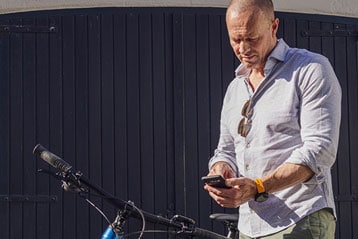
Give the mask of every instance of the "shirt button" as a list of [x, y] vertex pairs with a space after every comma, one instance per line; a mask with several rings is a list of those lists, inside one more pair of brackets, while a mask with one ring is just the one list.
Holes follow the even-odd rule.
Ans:
[[247, 143], [246, 146], [246, 148], [250, 148], [250, 143]]
[[247, 171], [249, 170], [249, 165], [245, 165], [246, 172]]

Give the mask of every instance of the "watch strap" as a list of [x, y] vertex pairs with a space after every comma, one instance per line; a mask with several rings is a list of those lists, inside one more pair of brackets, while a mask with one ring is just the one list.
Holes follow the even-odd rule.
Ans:
[[256, 178], [258, 179], [252, 180], [255, 182], [258, 194], [259, 193], [261, 193], [266, 192], [265, 188], [261, 179], [260, 178]]
[[257, 194], [255, 196], [255, 201], [257, 202], [261, 202], [259, 203], [266, 201], [268, 198], [268, 193], [267, 193], [263, 183], [261, 179], [257, 178], [258, 179], [252, 180], [255, 182], [257, 190]]

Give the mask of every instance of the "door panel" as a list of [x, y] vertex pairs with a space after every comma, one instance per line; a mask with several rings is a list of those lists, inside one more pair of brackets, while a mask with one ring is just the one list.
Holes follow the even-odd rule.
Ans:
[[[106, 8], [45, 11], [0, 15], [0, 216], [1, 238], [99, 238], [106, 224], [99, 214], [84, 201], [73, 194], [62, 192], [59, 182], [47, 175], [36, 173], [37, 168], [51, 169], [48, 165], [32, 155], [32, 149], [39, 142], [82, 172], [93, 182], [119, 197], [133, 202], [147, 211], [169, 216], [181, 214], [191, 217], [202, 227], [224, 234], [224, 227], [207, 219], [210, 213], [226, 211], [232, 213], [236, 210], [223, 210], [209, 199], [199, 178], [207, 173], [207, 161], [217, 145], [222, 98], [238, 64], [229, 44], [225, 24], [225, 9], [207, 8]], [[358, 167], [356, 160], [357, 150], [355, 140], [358, 133], [357, 62], [357, 19], [283, 13], [276, 13], [280, 20], [279, 34], [291, 47], [303, 47], [327, 56], [335, 69], [343, 90], [341, 135], [337, 162], [332, 169], [338, 215], [337, 238], [356, 238], [358, 232], [354, 226], [357, 222], [358, 177], [354, 170]], [[90, 199], [103, 209], [110, 219], [114, 218], [116, 210], [91, 194]], [[140, 229], [141, 223], [131, 220], [126, 229], [132, 232]], [[145, 238], [165, 238], [168, 236], [148, 234]], [[163, 229], [160, 225], [152, 228]]]

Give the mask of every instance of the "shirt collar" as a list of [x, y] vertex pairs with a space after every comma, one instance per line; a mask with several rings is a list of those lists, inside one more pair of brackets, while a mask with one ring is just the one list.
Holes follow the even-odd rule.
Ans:
[[[279, 39], [276, 45], [268, 57], [264, 70], [269, 70], [273, 68], [278, 61], [284, 61], [289, 47], [285, 42], [283, 39]], [[240, 64], [238, 68], [235, 71], [235, 75], [238, 76], [248, 75], [250, 73], [250, 69], [246, 68], [243, 64]]]

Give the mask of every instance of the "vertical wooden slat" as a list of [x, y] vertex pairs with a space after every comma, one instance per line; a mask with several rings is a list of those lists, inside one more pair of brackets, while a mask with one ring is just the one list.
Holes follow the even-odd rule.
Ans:
[[[334, 61], [334, 38], [330, 37], [322, 37], [322, 54], [327, 57], [332, 65], [333, 67]], [[338, 169], [337, 162], [333, 165], [331, 173], [332, 172], [333, 189], [334, 195], [338, 195], [339, 192], [338, 187], [338, 179], [339, 181], [338, 173]], [[329, 30], [333, 29], [333, 24], [331, 23], [322, 23], [321, 25], [321, 29], [325, 31], [329, 31]], [[339, 213], [339, 202], [336, 202], [336, 208], [338, 215]], [[337, 225], [336, 229], [336, 235], [339, 235], [340, 228]], [[339, 225], [339, 221], [336, 224]]]
[[[15, 194], [23, 194], [23, 183], [22, 185], [24, 168], [22, 159], [23, 151], [23, 142], [22, 138], [23, 134], [23, 109], [24, 105], [23, 92], [23, 49], [23, 35], [20, 33], [15, 33], [10, 36], [11, 43], [10, 48], [10, 105], [11, 109], [10, 114], [10, 182], [11, 186], [9, 191], [10, 195]], [[23, 215], [23, 202], [14, 202], [10, 204], [10, 238], [21, 238], [23, 229], [23, 218], [19, 215]], [[22, 24], [22, 19], [16, 19], [10, 22], [13, 24]]]
[[[23, 47], [24, 51], [23, 58], [24, 63], [23, 70], [23, 87], [24, 109], [23, 115], [24, 119], [23, 138], [24, 145], [23, 160], [24, 171], [23, 176], [23, 192], [30, 195], [36, 195], [36, 177], [35, 173], [37, 169], [36, 166], [36, 162], [31, 155], [35, 140], [36, 120], [35, 98], [36, 94], [35, 88], [36, 74], [36, 35], [33, 33], [23, 35]], [[23, 218], [26, 223], [24, 223], [24, 230], [29, 238], [36, 238], [36, 221], [32, 219], [36, 212], [36, 204], [32, 203], [25, 203], [24, 206]], [[36, 25], [35, 19], [32, 18], [28, 19], [24, 19], [23, 23], [26, 25]]]
[[[333, 67], [334, 61], [334, 42], [332, 37], [322, 37], [321, 40], [322, 47], [322, 51], [321, 53], [329, 59]], [[333, 24], [331, 23], [327, 23], [323, 22], [325, 23], [321, 23], [321, 27], [322, 31], [328, 31], [333, 29]]]
[[[97, 185], [101, 185], [101, 173], [102, 169], [101, 164], [102, 159], [101, 154], [101, 79], [101, 63], [100, 59], [101, 53], [101, 18], [99, 14], [88, 16], [88, 49], [90, 49], [88, 52], [88, 89], [89, 93], [88, 100], [88, 148], [88, 168], [89, 166], [88, 174], [89, 180]], [[99, 238], [104, 229], [102, 226], [102, 219], [98, 212], [91, 207], [89, 215], [90, 219], [89, 226], [89, 235], [93, 238]], [[96, 205], [101, 207], [101, 200], [97, 197], [94, 196], [89, 199]]]
[[[169, 204], [174, 202], [169, 200], [172, 196], [173, 184], [170, 180], [172, 177], [172, 169], [169, 162], [174, 158], [170, 153], [173, 134], [167, 137], [168, 128], [171, 127], [171, 120], [168, 119], [168, 115], [170, 111], [168, 113], [168, 103], [172, 101], [172, 92], [167, 90], [169, 80], [166, 77], [166, 73], [169, 73], [166, 66], [172, 64], [166, 64], [173, 58], [167, 58], [167, 54], [171, 54], [172, 48], [167, 46], [168, 42], [166, 28], [166, 17], [164, 13], [154, 13], [151, 15], [152, 25], [152, 61], [153, 89], [152, 93], [153, 101], [153, 147], [154, 151], [153, 166], [154, 179], [152, 187], [154, 192], [152, 200], [154, 201], [154, 208], [153, 212], [163, 215], [167, 215], [172, 206]], [[153, 238], [168, 238], [167, 234], [161, 235], [153, 235]], [[155, 229], [163, 230], [165, 227], [157, 225]], [[172, 109], [172, 105], [170, 105], [170, 109]]]
[[[62, 19], [62, 37], [63, 41], [62, 45], [63, 49], [63, 93], [64, 96], [63, 101], [63, 108], [64, 112], [63, 119], [63, 128], [64, 126], [63, 139], [64, 143], [62, 157], [68, 162], [75, 167], [78, 166], [75, 164], [76, 156], [76, 91], [75, 87], [76, 83], [75, 72], [76, 67], [75, 52], [75, 16], [64, 16]], [[61, 199], [63, 207], [63, 220], [62, 225], [63, 229], [63, 238], [70, 238], [77, 234], [76, 227], [76, 194], [64, 193]]]
[[[57, 33], [48, 35], [49, 44], [48, 46], [50, 51], [49, 58], [49, 66], [50, 70], [48, 78], [49, 84], [49, 114], [50, 112], [49, 133], [50, 137], [48, 147], [57, 154], [62, 156], [63, 144], [63, 114], [64, 116], [63, 107], [63, 97], [67, 97], [63, 95], [62, 76], [63, 69], [62, 68], [62, 47], [61, 30]], [[50, 232], [51, 238], [60, 239], [62, 235], [62, 228], [56, 225], [61, 225], [62, 220], [67, 220], [63, 218], [62, 209], [62, 205], [58, 203], [52, 203], [50, 209]], [[59, 181], [51, 177], [50, 184], [50, 188], [49, 195], [56, 195], [60, 198], [63, 193], [61, 189]], [[49, 18], [49, 25], [61, 26], [61, 17], [58, 16]]]
[[222, 95], [224, 96], [226, 92], [228, 86], [235, 76], [234, 72], [237, 67], [238, 67], [240, 63], [237, 58], [233, 53], [233, 49], [231, 47], [229, 40], [228, 33], [227, 33], [225, 17], [223, 15], [221, 20], [222, 28], [224, 29], [222, 35], [221, 34], [222, 39], [221, 43], [222, 55], [221, 61], [222, 61]]
[[[141, 173], [142, 166], [140, 160], [141, 156], [140, 147], [141, 149], [140, 130], [140, 101], [141, 97], [139, 92], [140, 86], [140, 76], [139, 71], [140, 67], [139, 62], [140, 51], [139, 47], [140, 43], [139, 34], [139, 13], [129, 13], [127, 16], [126, 36], [127, 36], [127, 90], [127, 107], [128, 125], [127, 123], [128, 136], [127, 140], [128, 144], [128, 169], [129, 174], [127, 179], [128, 195], [128, 199], [136, 203], [137, 206], [141, 207], [141, 197], [145, 195], [141, 195], [141, 184], [142, 180]], [[140, 224], [134, 223], [129, 225], [129, 231], [135, 231], [140, 228]]]
[[[141, 204], [143, 209], [148, 211], [153, 212], [155, 208], [154, 204], [155, 198], [154, 191], [155, 187], [154, 182], [155, 169], [154, 164], [154, 141], [153, 123], [154, 125], [153, 116], [154, 118], [153, 109], [153, 65], [153, 45], [152, 26], [153, 26], [151, 13], [141, 13], [139, 16], [139, 39], [147, 39], [144, 41], [140, 41], [139, 46], [139, 72], [140, 86], [139, 90], [140, 96], [140, 153], [141, 154], [140, 161], [141, 166], [140, 173], [142, 175], [141, 180], [141, 194], [143, 195], [141, 198]], [[147, 235], [148, 238], [153, 238], [153, 235]]]
[[[338, 173], [339, 177], [338, 179], [339, 191], [339, 195], [350, 195], [351, 191], [350, 175], [347, 169], [350, 167], [349, 162], [349, 142], [349, 115], [348, 88], [349, 86], [347, 76], [347, 64], [346, 37], [334, 37], [334, 42], [335, 60], [334, 65], [335, 71], [340, 82], [342, 89], [342, 109], [341, 132], [339, 143], [339, 150], [337, 158]], [[352, 233], [351, 216], [351, 202], [345, 202], [343, 201], [339, 203], [340, 220], [339, 221], [340, 233], [340, 238], [351, 238]], [[335, 27], [345, 27], [342, 25], [335, 25]]]
[[[11, 45], [10, 35], [7, 33], [0, 33], [0, 54], [2, 59], [0, 62], [0, 75], [2, 76], [0, 82], [0, 109], [2, 109], [0, 113], [0, 158], [0, 194], [5, 195], [9, 195], [10, 191], [10, 156], [10, 151], [9, 153], [10, 145], [10, 109], [11, 111], [10, 102], [10, 43]], [[0, 209], [3, 220], [0, 220], [0, 230], [2, 231], [5, 238], [10, 238], [10, 207], [9, 203], [0, 203]], [[2, 20], [0, 22], [2, 24], [7, 24], [10, 22]]]
[[[210, 82], [209, 83], [210, 87], [209, 92], [210, 96], [209, 113], [210, 114], [207, 120], [210, 121], [209, 141], [210, 147], [210, 154], [206, 157], [202, 157], [203, 162], [202, 166], [204, 171], [201, 176], [208, 174], [208, 162], [218, 144], [221, 112], [223, 95], [224, 90], [221, 88], [225, 87], [223, 84], [223, 66], [222, 59], [232, 59], [233, 52], [231, 50], [231, 56], [223, 55], [222, 38], [227, 36], [226, 29], [224, 25], [222, 15], [215, 15], [213, 16], [209, 16], [209, 78]], [[216, 213], [224, 211], [216, 205], [206, 191], [205, 191], [201, 200], [203, 203], [203, 218], [200, 225], [202, 225], [208, 229], [212, 229], [216, 232], [223, 232], [221, 223], [213, 223], [206, 218], [212, 213]], [[199, 187], [202, 191], [203, 184]]]
[[[176, 175], [175, 160], [176, 159], [175, 152], [175, 140], [176, 142], [174, 115], [175, 108], [174, 107], [174, 72], [177, 66], [174, 65], [174, 53], [177, 49], [174, 50], [174, 29], [178, 25], [174, 24], [174, 15], [170, 13], [166, 13], [164, 16], [164, 28], [165, 36], [164, 38], [165, 42], [164, 46], [165, 46], [164, 58], [161, 60], [164, 65], [165, 69], [163, 83], [165, 86], [165, 95], [166, 127], [165, 138], [166, 136], [167, 144], [165, 150], [166, 155], [164, 155], [166, 163], [166, 178], [167, 182], [166, 189], [167, 203], [166, 207], [168, 216], [171, 216], [175, 210], [176, 204], [176, 199], [175, 201], [176, 193], [175, 179]], [[156, 195], [162, 195], [161, 189], [157, 187], [156, 190]], [[156, 206], [158, 209], [163, 207], [162, 205], [160, 206]], [[155, 57], [160, 57], [160, 55], [155, 54]], [[161, 144], [157, 144], [159, 148]], [[160, 125], [156, 126], [160, 128]], [[156, 178], [159, 180], [159, 177]]]
[[[49, 101], [50, 94], [49, 87], [49, 77], [50, 73], [49, 54], [50, 56], [49, 47], [49, 38], [47, 34], [37, 34], [36, 39], [36, 81], [35, 85], [36, 91], [36, 101], [35, 105], [36, 121], [36, 133], [37, 143], [42, 143], [45, 147], [49, 147], [50, 112]], [[36, 238], [46, 238], [50, 237], [50, 204], [43, 204], [39, 203], [37, 206], [36, 217], [36, 231], [37, 229]], [[50, 177], [45, 174], [36, 174], [36, 193], [40, 195], [50, 195]], [[49, 165], [42, 160], [33, 158], [36, 162], [37, 168], [50, 169]], [[39, 17], [37, 20], [37, 24], [41, 26], [47, 26], [49, 22], [47, 17]], [[60, 220], [60, 225], [63, 223]]]
[[167, 170], [167, 156], [166, 158], [168, 143], [168, 139], [166, 135], [168, 126], [166, 105], [167, 105], [165, 74], [166, 59], [165, 54], [168, 49], [166, 46], [164, 26], [165, 23], [164, 18], [164, 14], [160, 13], [156, 14], [152, 14], [152, 61], [153, 89], [152, 88], [153, 106], [152, 110], [153, 118], [153, 147], [154, 151], [153, 166], [154, 179], [152, 187], [153, 187], [154, 193], [152, 200], [154, 201], [154, 211], [165, 215], [168, 207], [168, 200], [167, 193], [163, 193], [163, 189], [167, 192], [169, 186], [167, 178], [168, 171]]
[[[315, 37], [309, 37], [309, 50], [310, 50], [317, 53], [321, 53], [321, 37], [319, 36]], [[320, 23], [321, 22], [312, 21], [310, 22], [309, 23], [309, 30], [312, 31], [317, 31], [321, 30]]]
[[305, 30], [307, 31], [308, 29], [308, 22], [305, 20], [297, 20], [296, 26], [297, 26], [296, 36], [297, 40], [296, 42], [297, 42], [296, 46], [290, 46], [293, 47], [308, 49], [309, 47], [309, 41], [308, 37], [306, 37], [302, 36], [302, 31]]
[[279, 29], [282, 29], [284, 33], [283, 38], [286, 43], [291, 47], [296, 46], [296, 31], [297, 33], [296, 24], [296, 20], [293, 18], [285, 18], [281, 20], [283, 20], [283, 24], [279, 24]]
[[[358, 51], [358, 37], [346, 37], [346, 52], [347, 56], [346, 65], [348, 90], [347, 92], [348, 96], [349, 128], [349, 139], [350, 143], [349, 156], [349, 172], [347, 169], [347, 174], [349, 174], [350, 185], [351, 187], [350, 193], [354, 195], [358, 195], [358, 177], [355, 169], [357, 169], [358, 165], [357, 160], [355, 160], [358, 156], [358, 147], [356, 147], [356, 140], [358, 136], [358, 109], [358, 85], [356, 80], [350, 80], [352, 79], [356, 79], [358, 75]], [[356, 201], [351, 203], [351, 213], [352, 217], [350, 223], [353, 226], [351, 238], [358, 238], [358, 232], [353, 225], [357, 225], [358, 221], [358, 202]], [[358, 30], [355, 25], [347, 25], [347, 30], [352, 31]]]
[[139, 107], [140, 113], [140, 161], [141, 169], [140, 167], [141, 181], [141, 193], [144, 197], [141, 197], [141, 204], [143, 208], [149, 211], [154, 211], [154, 174], [155, 170], [154, 159], [154, 148], [153, 142], [154, 138], [153, 127], [153, 85], [152, 60], [153, 56], [152, 19], [150, 13], [144, 13], [139, 15], [139, 24], [138, 28], [139, 32], [139, 39], [147, 39], [144, 41], [139, 41], [139, 77], [140, 81], [139, 86], [139, 93], [140, 103]]
[[[139, 15], [138, 29], [139, 31], [139, 39], [147, 39], [144, 41], [139, 41], [139, 85], [140, 103], [139, 107], [140, 113], [140, 157], [141, 193], [142, 197], [140, 202], [143, 209], [149, 211], [153, 212], [155, 208], [154, 203], [154, 189], [156, 185], [154, 185], [154, 177], [156, 165], [154, 165], [154, 144], [153, 119], [154, 115], [153, 108], [153, 71], [152, 73], [153, 65], [153, 52], [152, 17], [150, 13], [143, 13]], [[150, 234], [145, 237], [151, 238], [155, 238]]]
[[[87, 15], [83, 16], [76, 16], [75, 21], [75, 79], [76, 77], [75, 86], [75, 105], [76, 109], [75, 120], [75, 139], [76, 143], [75, 162], [76, 167], [80, 169], [85, 175], [88, 175], [88, 167], [89, 163], [88, 147], [89, 138], [88, 133], [89, 126], [88, 121], [89, 94], [88, 89], [89, 89], [88, 82], [88, 57], [89, 53], [88, 38], [88, 28]], [[89, 220], [89, 211], [88, 204], [81, 198], [77, 198], [77, 203], [76, 208], [77, 212], [76, 219], [76, 230], [77, 234], [76, 238], [89, 238], [90, 235], [88, 230]]]
[[127, 106], [128, 99], [127, 92], [127, 52], [127, 25], [126, 14], [116, 14], [114, 18], [114, 75], [115, 79], [114, 83], [115, 95], [115, 155], [116, 175], [115, 173], [116, 181], [116, 193], [120, 198], [127, 199], [128, 197], [128, 179], [131, 172], [128, 172], [128, 140], [127, 142], [128, 132], [127, 125], [129, 120]]
[[184, 136], [184, 142], [185, 152], [183, 160], [184, 164], [185, 183], [184, 196], [186, 204], [185, 209], [185, 214], [189, 217], [194, 218], [198, 218], [198, 211], [194, 207], [196, 208], [199, 200], [197, 190], [194, 183], [198, 181], [198, 134], [197, 125], [198, 117], [197, 112], [198, 108], [197, 95], [197, 51], [197, 44], [196, 33], [197, 29], [196, 16], [195, 14], [183, 14], [183, 63], [184, 67], [183, 71], [184, 83]]
[[184, 163], [185, 151], [183, 142], [184, 140], [184, 114], [183, 110], [184, 104], [183, 100], [184, 94], [184, 78], [183, 53], [182, 55], [183, 47], [182, 41], [183, 35], [182, 28], [184, 27], [183, 20], [183, 15], [179, 13], [175, 13], [173, 16], [173, 67], [174, 65], [173, 74], [173, 88], [174, 100], [173, 104], [174, 114], [174, 133], [175, 137], [174, 146], [174, 150], [175, 186], [175, 209], [176, 213], [181, 214], [185, 213], [185, 207], [184, 188], [185, 184]]
[[[349, 54], [355, 54], [355, 58], [352, 62], [349, 75], [349, 79], [354, 79], [357, 77], [358, 73], [358, 42], [357, 37], [352, 37], [354, 38], [349, 38], [348, 43], [349, 49], [352, 49], [352, 53]], [[356, 225], [358, 221], [358, 202], [354, 201], [352, 204], [352, 212], [353, 218], [352, 225]], [[357, 148], [354, 147], [354, 153], [353, 157], [349, 158], [351, 159], [351, 175], [357, 176], [358, 175], [354, 173], [354, 168], [358, 168], [357, 161], [355, 160], [354, 159], [357, 152]], [[357, 180], [358, 179], [354, 178], [352, 184], [352, 193], [356, 195], [358, 194], [358, 189]], [[358, 231], [354, 226], [353, 228], [353, 238], [354, 238], [358, 237]], [[355, 86], [356, 92], [357, 93], [352, 95], [354, 96], [355, 94], [355, 101], [353, 102], [357, 102], [358, 88], [357, 83]], [[358, 24], [354, 24], [356, 25], [349, 27], [349, 29], [353, 29], [358, 32]], [[357, 116], [357, 111], [356, 111], [352, 114], [355, 119]], [[352, 130], [356, 130], [357, 126], [356, 124], [353, 129], [353, 127], [352, 126]], [[355, 140], [351, 140], [352, 144], [355, 145]], [[355, 134], [357, 134], [357, 131], [355, 131]], [[354, 48], [355, 46], [355, 50], [354, 52]], [[354, 121], [352, 122], [356, 122], [358, 121]]]
[[[113, 16], [110, 14], [102, 14], [101, 17], [101, 112], [101, 124], [102, 122], [101, 139], [102, 143], [101, 147], [102, 153], [102, 169], [101, 173], [102, 177], [102, 187], [109, 192], [113, 194], [115, 189], [114, 174], [115, 174], [114, 149], [114, 79], [113, 74], [114, 70], [113, 60], [114, 56], [113, 49], [114, 43], [113, 38], [114, 34], [113, 23]], [[110, 218], [114, 218], [114, 208], [106, 203], [103, 206], [104, 211]], [[104, 226], [108, 224], [109, 223], [105, 223]]]
[[208, 159], [212, 153], [210, 146], [210, 86], [210, 72], [209, 68], [210, 62], [210, 53], [209, 48], [210, 43], [209, 32], [210, 27], [209, 22], [209, 16], [206, 14], [198, 14], [197, 19], [196, 44], [197, 46], [197, 80], [198, 82], [196, 92], [198, 105], [197, 116], [197, 121], [194, 126], [197, 128], [198, 133], [197, 152], [198, 170], [192, 174], [197, 178], [191, 184], [193, 187], [193, 191], [197, 191], [199, 204], [200, 205], [199, 210], [198, 223], [208, 229], [211, 225], [207, 219], [211, 208], [210, 201], [208, 201], [208, 193], [203, 188], [203, 184], [200, 178], [208, 173]]
[[[222, 41], [222, 35], [226, 36], [226, 30], [222, 22], [223, 18], [219, 15], [215, 15], [213, 16], [209, 16], [209, 62], [210, 92], [210, 142], [211, 154], [217, 145], [220, 132], [219, 133], [219, 128], [221, 111], [223, 95], [222, 84], [222, 70], [223, 68], [222, 57], [227, 58], [229, 57], [223, 54]], [[230, 53], [233, 55], [233, 52]]]

